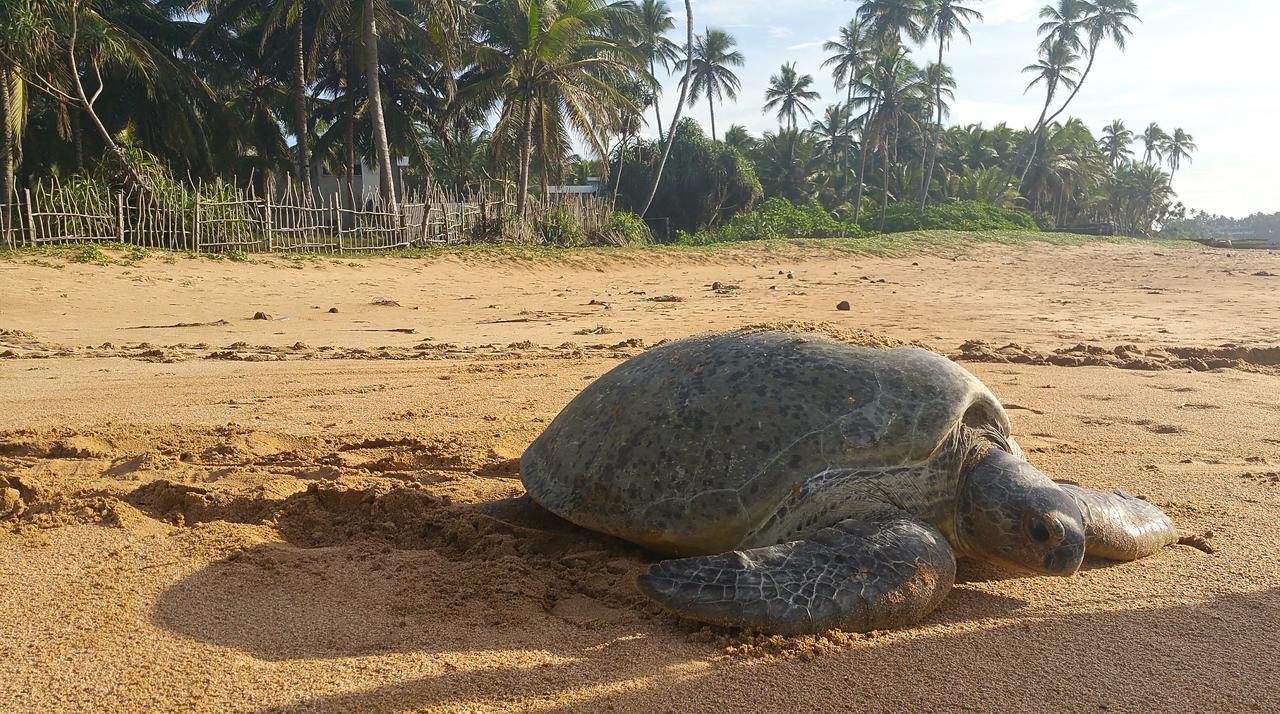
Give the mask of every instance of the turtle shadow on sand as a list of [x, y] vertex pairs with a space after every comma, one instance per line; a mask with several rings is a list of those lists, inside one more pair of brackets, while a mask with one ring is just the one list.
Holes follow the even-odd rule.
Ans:
[[676, 663], [691, 658], [691, 645], [672, 638], [635, 639], [586, 660], [547, 667], [480, 668], [454, 671], [331, 695], [321, 695], [257, 709], [262, 714], [290, 711], [364, 711], [465, 708], [487, 700], [580, 711], [775, 710], [800, 704], [808, 711], [840, 711], [853, 703], [864, 712], [938, 709], [1015, 710], [1065, 706], [1071, 710], [1266, 710], [1274, 707], [1280, 683], [1273, 647], [1280, 633], [1280, 589], [1223, 595], [1205, 602], [1110, 611], [1033, 614], [983, 627], [933, 627], [920, 635], [872, 638], [814, 657], [774, 658], [761, 666], [759, 662], [725, 657], [691, 673]]
[[[555, 636], [533, 643], [529, 632], [587, 634], [594, 643], [643, 634], [682, 641], [696, 625], [666, 615], [638, 591], [635, 579], [659, 558], [634, 545], [575, 526], [522, 497], [475, 504], [442, 505], [396, 490], [371, 498], [367, 491], [354, 490], [333, 495], [298, 494], [251, 520], [273, 524], [284, 540], [255, 544], [212, 563], [165, 589], [156, 600], [151, 617], [159, 627], [197, 641], [232, 648], [269, 661], [311, 658], [325, 659], [408, 652], [435, 653], [536, 647], [572, 657], [593, 657], [577, 645], [557, 646], [573, 638]], [[926, 621], [941, 623], [1001, 619], [1026, 606], [1024, 601], [966, 587], [961, 583], [954, 598]]]

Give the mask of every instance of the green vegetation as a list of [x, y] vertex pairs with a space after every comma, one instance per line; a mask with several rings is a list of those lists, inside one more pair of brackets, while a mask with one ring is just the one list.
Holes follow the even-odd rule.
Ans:
[[[322, 167], [349, 196], [357, 173], [376, 168], [381, 195], [394, 203], [393, 164], [405, 157], [404, 177], [416, 185], [504, 194], [523, 218], [527, 202], [550, 196], [552, 186], [599, 175], [607, 198], [645, 218], [660, 237], [711, 229], [713, 235], [791, 235], [799, 224], [773, 209], [735, 219], [763, 198], [777, 198], [836, 217], [807, 219], [818, 235], [856, 227], [886, 231], [918, 227], [1031, 226], [1013, 208], [1046, 227], [1108, 222], [1125, 234], [1145, 235], [1185, 214], [1172, 192], [1173, 177], [1198, 148], [1188, 132], [1151, 123], [1140, 135], [1118, 120], [1097, 134], [1067, 113], [1112, 49], [1123, 49], [1140, 20], [1133, 0], [1057, 0], [1043, 8], [1037, 60], [1023, 69], [1044, 100], [1028, 128], [945, 125], [959, 88], [945, 61], [949, 50], [983, 20], [976, 0], [864, 0], [851, 7], [852, 18], [825, 47], [839, 93], [823, 108], [809, 68], [784, 64], [758, 100], [780, 125], [756, 137], [736, 125], [718, 136], [715, 111], [738, 98], [741, 52], [728, 32], [710, 27], [696, 38], [693, 2], [683, 2], [689, 37], [669, 38], [677, 23], [665, 0], [614, 3], [604, 0], [268, 0], [17, 0], [0, 4], [0, 204], [43, 180], [77, 178], [111, 190], [140, 190], [173, 205], [188, 205], [195, 197], [185, 177], [227, 189], [252, 187], [262, 196], [288, 181], [305, 193]], [[636, 242], [644, 234], [623, 218], [595, 237], [541, 201], [542, 222], [522, 228], [557, 244]], [[680, 88], [682, 101], [667, 127], [656, 105], [664, 79]], [[706, 103], [711, 138], [680, 112]], [[937, 57], [912, 54], [931, 41]]]

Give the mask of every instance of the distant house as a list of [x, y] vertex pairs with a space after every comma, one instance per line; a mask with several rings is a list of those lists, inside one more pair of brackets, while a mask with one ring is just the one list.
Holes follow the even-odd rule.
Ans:
[[[362, 159], [354, 166], [352, 192], [360, 203], [380, 198], [380, 173], [378, 167]], [[342, 175], [333, 173], [320, 162], [316, 160], [310, 167], [311, 180], [315, 197], [319, 200], [328, 200], [331, 196], [344, 194], [346, 190]], [[409, 158], [400, 156], [396, 161], [393, 179], [397, 194], [403, 197], [404, 193], [403, 169], [409, 165]], [[277, 184], [277, 197], [283, 196], [289, 188], [289, 181]]]
[[548, 193], [553, 194], [565, 194], [587, 196], [596, 196], [601, 194], [603, 190], [603, 181], [598, 177], [588, 177], [586, 184], [572, 185], [556, 185], [548, 186]]

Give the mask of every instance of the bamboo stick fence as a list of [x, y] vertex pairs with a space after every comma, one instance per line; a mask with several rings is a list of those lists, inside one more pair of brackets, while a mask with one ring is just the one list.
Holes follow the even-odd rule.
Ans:
[[151, 193], [70, 191], [54, 182], [19, 191], [11, 204], [0, 203], [0, 246], [7, 248], [89, 242], [129, 244], [147, 248], [200, 252], [362, 252], [478, 242], [541, 243], [531, 225], [560, 209], [569, 212], [586, 233], [605, 227], [612, 211], [607, 201], [591, 197], [557, 195], [530, 203], [527, 220], [519, 220], [506, 197], [494, 199], [482, 194], [463, 196], [437, 191], [427, 196], [412, 195], [394, 206], [376, 199], [345, 200], [340, 195], [307, 196], [288, 188], [275, 196], [258, 197], [252, 189], [204, 191], [200, 186], [182, 193], [181, 198], [168, 200]]

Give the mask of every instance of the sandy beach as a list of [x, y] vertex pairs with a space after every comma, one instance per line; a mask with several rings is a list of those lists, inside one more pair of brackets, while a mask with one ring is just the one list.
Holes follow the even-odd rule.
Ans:
[[[1081, 247], [984, 245], [944, 254], [873, 258], [824, 249], [591, 252], [516, 260], [485, 254], [416, 258], [256, 258], [243, 262], [153, 254], [138, 262], [98, 265], [25, 255], [0, 262], [0, 700], [1, 711], [528, 711], [1277, 710], [1280, 695], [1280, 253], [1095, 242]], [[950, 598], [920, 625], [900, 631], [782, 638], [702, 628], [660, 612], [638, 593], [633, 581], [654, 559], [642, 550], [503, 503], [522, 494], [517, 461], [526, 446], [579, 390], [622, 360], [664, 340], [750, 324], [917, 343], [960, 360], [1002, 399], [1031, 461], [1050, 475], [1098, 488], [1123, 488], [1164, 508], [1185, 538], [1154, 557], [1124, 565], [1092, 560], [1073, 578], [1024, 577], [965, 562]]]

